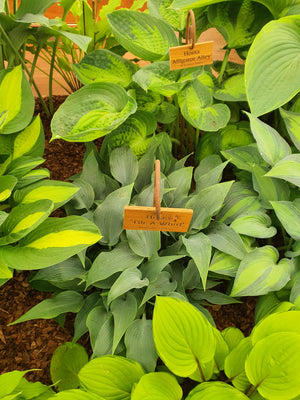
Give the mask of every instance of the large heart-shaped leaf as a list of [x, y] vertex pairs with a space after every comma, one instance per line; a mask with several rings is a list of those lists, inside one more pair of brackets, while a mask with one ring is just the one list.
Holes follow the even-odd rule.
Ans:
[[98, 82], [85, 86], [69, 96], [65, 102], [60, 107], [54, 115], [50, 125], [53, 133], [52, 140], [61, 138], [67, 141], [80, 142], [90, 141], [103, 136], [115, 129], [127, 119], [130, 115], [136, 111], [136, 103], [134, 99], [128, 95], [122, 87], [112, 83]]
[[256, 37], [249, 51], [246, 62], [245, 71], [245, 78], [247, 95], [252, 113], [257, 116], [267, 113], [283, 105], [295, 96], [300, 91], [300, 76], [298, 72], [300, 67], [300, 63], [298, 55], [300, 48], [300, 15], [294, 15], [272, 21], [265, 25]]
[[161, 20], [152, 16], [141, 12], [128, 10], [119, 10], [111, 13], [107, 16], [110, 27], [117, 41], [125, 48], [136, 56], [144, 60], [154, 61], [161, 59], [167, 55], [169, 47], [178, 45], [178, 41], [171, 27]]

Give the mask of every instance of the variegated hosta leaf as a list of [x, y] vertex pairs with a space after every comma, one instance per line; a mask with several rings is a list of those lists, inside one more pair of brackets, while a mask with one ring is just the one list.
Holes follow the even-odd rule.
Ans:
[[246, 395], [233, 387], [223, 382], [204, 382], [194, 388], [189, 394], [186, 398], [186, 400], [212, 400], [216, 399], [229, 400], [247, 400], [248, 398]]
[[24, 130], [19, 133], [14, 137], [13, 146], [13, 154], [12, 158], [15, 159], [25, 155], [29, 155], [32, 157], [43, 157], [44, 147], [45, 141], [43, 128], [40, 116], [36, 116], [33, 120]]
[[214, 98], [215, 98], [221, 101], [247, 101], [246, 92], [245, 87], [244, 74], [238, 74], [230, 77], [227, 80], [223, 81], [221, 87], [216, 89], [214, 93]]
[[35, 183], [22, 189], [15, 191], [14, 196], [14, 200], [17, 204], [22, 203], [26, 204], [35, 202], [35, 201], [43, 199], [47, 199], [51, 200], [54, 204], [54, 209], [58, 208], [64, 204], [73, 197], [76, 192], [80, 189], [74, 185], [70, 183], [66, 182], [51, 180], [43, 180]]
[[[202, 313], [189, 303], [175, 298], [167, 297], [157, 297], [153, 315], [153, 334], [155, 343], [159, 356], [170, 370], [178, 376], [187, 377], [198, 372], [204, 374], [205, 365], [214, 359], [216, 347], [216, 341], [212, 327]], [[211, 378], [213, 372], [212, 370], [210, 376], [204, 376], [207, 380]]]
[[183, 392], [179, 384], [174, 376], [166, 372], [152, 372], [143, 376], [137, 384], [134, 389], [131, 396], [131, 400], [141, 400], [139, 399], [148, 400], [156, 399], [163, 400], [181, 400]]
[[187, 84], [178, 94], [178, 100], [181, 111], [184, 117], [192, 126], [205, 131], [216, 131], [226, 126], [230, 118], [230, 111], [226, 104], [213, 104], [212, 96], [207, 86], [195, 79], [193, 82]]
[[85, 85], [97, 82], [109, 82], [117, 84], [123, 87], [127, 87], [132, 81], [132, 75], [137, 69], [134, 64], [122, 57], [106, 49], [97, 49], [83, 57], [79, 63], [73, 65], [73, 70], [80, 81]]
[[296, 201], [292, 202], [288, 201], [272, 201], [271, 204], [275, 212], [277, 217], [289, 235], [296, 240], [300, 240], [300, 204]]
[[50, 178], [50, 173], [48, 169], [43, 168], [39, 168], [31, 171], [24, 175], [18, 182], [16, 186], [16, 189], [21, 189], [29, 185], [44, 179]]
[[0, 258], [4, 263], [13, 268], [20, 269], [38, 269], [47, 267], [58, 263], [78, 253], [84, 249], [100, 240], [101, 236], [98, 229], [93, 223], [82, 217], [74, 216], [63, 218], [49, 218], [41, 224], [34, 230], [25, 237], [20, 240], [17, 246], [8, 245], [0, 247]]
[[300, 15], [293, 15], [274, 20], [265, 25], [256, 37], [249, 51], [246, 62], [245, 71], [245, 78], [247, 95], [252, 113], [257, 116], [262, 115], [275, 109], [286, 103], [296, 95], [300, 91], [299, 58], [298, 56], [300, 48]]
[[0, 176], [0, 202], [4, 201], [10, 197], [12, 192], [18, 181], [16, 177], [12, 175], [6, 175], [4, 176]]
[[187, 16], [187, 10], [176, 10], [169, 8], [173, 0], [148, 0], [147, 5], [150, 14], [167, 22], [176, 30], [183, 31], [181, 30], [185, 29]]
[[281, 108], [280, 113], [283, 119], [289, 135], [294, 144], [299, 151], [300, 151], [300, 113], [285, 110]]
[[23, 71], [21, 65], [20, 65], [12, 69], [5, 69], [0, 72], [0, 134], [11, 134], [22, 130], [29, 124], [32, 118], [34, 109], [34, 97], [31, 88]]
[[238, 269], [240, 263], [239, 259], [226, 253], [217, 250], [214, 254], [209, 267], [209, 271], [211, 271], [220, 274], [234, 277], [235, 276]]
[[260, 165], [265, 166], [266, 164], [261, 156], [256, 143], [255, 143], [245, 146], [228, 149], [221, 152], [223, 156], [240, 169], [245, 170], [251, 172], [254, 165]]
[[233, 221], [230, 226], [238, 233], [244, 235], [259, 238], [266, 238], [273, 237], [277, 231], [275, 227], [271, 226], [272, 222], [270, 217], [262, 211], [255, 211], [253, 212], [249, 212], [245, 214], [242, 214]]
[[271, 246], [263, 246], [248, 253], [242, 260], [237, 273], [232, 290], [231, 296], [251, 296], [262, 295], [272, 291], [280, 290], [290, 279], [290, 275], [293, 268], [291, 260], [287, 259], [282, 259], [277, 263], [279, 255], [277, 249]]
[[142, 88], [138, 87], [135, 90], [136, 102], [139, 110], [148, 112], [153, 113], [157, 112], [162, 101], [163, 100], [161, 95], [152, 91], [145, 92]]
[[152, 61], [158, 60], [167, 56], [169, 47], [178, 45], [178, 41], [171, 27], [161, 20], [147, 14], [137, 11], [123, 10], [119, 10], [113, 12], [107, 16], [110, 27], [116, 39], [124, 48], [143, 60]]
[[203, 73], [203, 68], [196, 67], [191, 69], [180, 71], [181, 70], [170, 71], [170, 63], [167, 61], [158, 61], [158, 62], [147, 65], [143, 67], [133, 75], [133, 80], [140, 85], [140, 87], [146, 91], [151, 90], [165, 96], [171, 96], [176, 93], [184, 87], [186, 83], [195, 79]]
[[45, 160], [44, 159], [40, 157], [36, 158], [32, 158], [29, 156], [23, 156], [21, 157], [16, 159], [11, 162], [8, 166], [6, 170], [6, 173], [14, 176], [18, 179], [20, 179], [29, 172], [33, 169], [45, 162]]
[[52, 140], [61, 138], [67, 141], [80, 142], [91, 141], [105, 135], [115, 129], [125, 121], [130, 115], [136, 111], [136, 103], [134, 99], [128, 95], [124, 89], [116, 84], [110, 83], [99, 82], [85, 86], [69, 96], [65, 102], [60, 107], [54, 115], [51, 124], [51, 128], [53, 133]]
[[280, 178], [289, 182], [299, 187], [300, 187], [300, 153], [296, 154], [291, 154], [277, 162], [273, 167], [265, 176], [271, 177]]
[[52, 211], [53, 207], [52, 201], [48, 200], [40, 200], [33, 203], [27, 204], [21, 204], [13, 208], [4, 222], [0, 227], [0, 246], [8, 244], [19, 241], [23, 237], [25, 236], [39, 225], [49, 216]]
[[155, 131], [157, 124], [156, 120], [153, 114], [145, 111], [138, 110], [134, 114], [130, 115], [126, 121], [116, 129], [106, 136], [105, 140], [109, 145], [111, 149], [122, 146], [128, 145], [136, 156], [141, 157], [145, 153], [147, 149], [151, 139], [150, 135], [152, 135]]

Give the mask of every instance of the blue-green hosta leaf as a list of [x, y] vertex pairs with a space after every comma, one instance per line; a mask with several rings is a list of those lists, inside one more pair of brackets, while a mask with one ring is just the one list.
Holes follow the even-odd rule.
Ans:
[[25, 236], [39, 225], [49, 216], [52, 211], [53, 207], [52, 201], [48, 200], [40, 200], [33, 203], [27, 204], [21, 204], [17, 206], [12, 209], [9, 215], [4, 222], [0, 227], [0, 246], [8, 244], [19, 241], [23, 237]]
[[240, 263], [239, 259], [226, 253], [217, 250], [214, 254], [209, 267], [209, 271], [215, 272], [216, 273], [234, 277], [235, 276], [238, 269]]
[[155, 344], [153, 339], [152, 324], [152, 320], [147, 320], [144, 314], [142, 319], [135, 320], [129, 327], [126, 332], [125, 335], [126, 357], [135, 360], [141, 364], [145, 371], [150, 372], [154, 371], [156, 366], [158, 356], [156, 351]]
[[252, 172], [253, 165], [266, 165], [261, 155], [260, 154], [256, 143], [254, 144], [250, 144], [246, 146], [238, 147], [225, 150], [221, 152], [223, 156], [240, 169]]
[[76, 216], [71, 216], [64, 218], [49, 218], [26, 236], [20, 240], [17, 246], [7, 245], [0, 248], [0, 258], [4, 263], [13, 268], [22, 269], [37, 269], [44, 268], [62, 261], [76, 254], [82, 250], [95, 243], [101, 238], [99, 231], [93, 223], [82, 217]]
[[184, 257], [184, 255], [169, 255], [171, 256], [154, 257], [150, 260], [146, 262], [141, 265], [140, 269], [143, 275], [143, 277], [147, 277], [151, 283], [152, 282], [155, 281], [161, 272], [162, 271], [163, 271], [166, 266], [172, 262]]
[[150, 14], [167, 22], [175, 29], [173, 30], [178, 30], [182, 31], [186, 27], [187, 11], [185, 10], [176, 10], [169, 8], [173, 0], [148, 0], [147, 5]]
[[300, 392], [300, 366], [298, 362], [300, 355], [300, 337], [299, 333], [289, 332], [274, 333], [256, 343], [246, 359], [245, 367], [247, 376], [252, 385], [256, 387], [258, 391], [263, 397], [267, 398], [287, 400], [299, 396]]
[[50, 369], [51, 380], [52, 380], [59, 391], [78, 388], [80, 383], [77, 375], [79, 371], [88, 361], [88, 355], [84, 348], [79, 344], [67, 342], [57, 348], [54, 352], [51, 360]]
[[79, 188], [70, 183], [66, 182], [51, 180], [42, 180], [44, 181], [37, 182], [29, 186], [19, 190], [15, 191], [14, 195], [14, 199], [17, 204], [23, 203], [24, 204], [29, 204], [43, 199], [47, 199], [51, 200], [54, 204], [54, 209], [58, 208], [64, 204], [73, 197], [76, 192], [78, 192]]
[[183, 237], [182, 238], [183, 243], [185, 246], [189, 255], [191, 256], [195, 263], [198, 269], [201, 279], [204, 290], [205, 290], [211, 255], [211, 244], [210, 240], [207, 236], [202, 233], [198, 233], [187, 238]]
[[250, 251], [242, 260], [238, 270], [236, 276], [232, 290], [231, 296], [249, 296], [262, 295], [272, 291], [281, 290], [290, 279], [290, 276], [293, 269], [291, 260], [287, 259], [282, 259], [277, 263], [279, 255], [277, 249], [271, 246], [264, 246]]
[[129, 230], [127, 230], [126, 233], [129, 245], [134, 252], [141, 257], [145, 257], [150, 258], [156, 255], [161, 246], [160, 232], [156, 231]]
[[244, 74], [238, 74], [230, 77], [222, 83], [221, 87], [216, 89], [214, 93], [214, 98], [223, 101], [247, 101], [245, 85]]
[[205, 188], [213, 185], [219, 183], [222, 177], [222, 173], [224, 169], [228, 163], [228, 161], [223, 163], [221, 162], [221, 158], [217, 155], [212, 155], [206, 157], [201, 161], [197, 167], [194, 172], [194, 179], [196, 183], [196, 190], [195, 188], [196, 193]]
[[171, 27], [161, 20], [147, 14], [137, 11], [123, 10], [119, 10], [111, 13], [107, 16], [110, 27], [116, 39], [124, 48], [143, 60], [152, 61], [161, 59], [167, 55], [169, 47], [178, 45], [178, 41]]
[[212, 400], [216, 399], [229, 400], [247, 400], [248, 398], [247, 396], [231, 386], [225, 383], [221, 382], [204, 382], [194, 388], [189, 394], [186, 398], [186, 400]]
[[77, 292], [73, 291], [65, 291], [60, 293], [54, 294], [51, 299], [44, 300], [33, 307], [23, 315], [9, 325], [12, 325], [34, 319], [50, 319], [58, 316], [64, 313], [69, 312], [77, 313], [80, 309], [83, 303], [83, 299], [82, 295]]
[[252, 113], [257, 116], [267, 113], [283, 105], [295, 96], [300, 89], [299, 62], [298, 54], [300, 49], [300, 15], [286, 16], [278, 20], [274, 20], [265, 25], [256, 37], [249, 51], [246, 62], [245, 71], [245, 78], [247, 95]]
[[[202, 369], [206, 363], [210, 362], [215, 357], [216, 341], [212, 327], [200, 311], [189, 303], [175, 298], [167, 297], [157, 297], [154, 310], [153, 319], [153, 331], [154, 339], [159, 356], [170, 370], [176, 375], [186, 377], [199, 372], [199, 367]], [[210, 379], [211, 375], [204, 378]]]
[[96, 82], [109, 82], [118, 84], [123, 87], [127, 87], [132, 81], [132, 74], [135, 69], [134, 64], [122, 57], [106, 49], [97, 49], [84, 56], [78, 64], [74, 64], [73, 68], [79, 80], [85, 85]]
[[51, 128], [53, 133], [52, 140], [61, 138], [67, 141], [80, 142], [92, 141], [109, 133], [123, 123], [130, 115], [136, 111], [136, 103], [134, 99], [128, 95], [122, 87], [112, 83], [99, 82], [87, 85], [71, 95], [66, 100], [55, 113], [51, 122]]
[[87, 392], [79, 389], [72, 389], [70, 390], [66, 390], [58, 393], [53, 396], [54, 399], [63, 400], [104, 400], [104, 398], [92, 393]]
[[242, 214], [233, 221], [230, 226], [238, 233], [244, 235], [259, 238], [266, 238], [273, 237], [277, 231], [275, 227], [271, 226], [272, 222], [270, 217], [262, 211], [253, 211], [255, 212], [250, 212]]
[[12, 192], [18, 181], [16, 177], [12, 175], [7, 175], [3, 176], [0, 176], [0, 202], [4, 201], [10, 197], [12, 193]]
[[289, 135], [294, 144], [299, 151], [300, 151], [300, 113], [285, 110], [281, 108], [280, 113], [283, 119]]
[[280, 178], [287, 181], [292, 183], [300, 188], [300, 154], [291, 154], [282, 159], [276, 163], [273, 167], [265, 176], [271, 177]]
[[140, 364], [132, 360], [126, 358], [110, 355], [112, 356], [104, 356], [92, 360], [81, 369], [79, 373], [79, 378], [84, 388], [89, 391], [103, 397], [108, 400], [130, 400], [133, 387], [140, 379], [145, 374]]
[[45, 139], [44, 138], [44, 133], [43, 128], [40, 117], [38, 116], [33, 119], [33, 120], [25, 129], [17, 134], [14, 139], [13, 146], [13, 154], [12, 158], [15, 159], [25, 155], [29, 155], [32, 157], [43, 157]]
[[164, 200], [166, 203], [167, 207], [179, 208], [184, 204], [182, 204], [188, 196], [189, 192], [191, 188], [191, 184], [193, 171], [193, 167], [185, 167], [174, 171], [168, 175], [165, 187], [174, 188], [171, 192], [164, 194]]
[[109, 161], [110, 165], [111, 175], [124, 186], [129, 185], [134, 182], [138, 174], [138, 162], [136, 158], [133, 154], [130, 148], [122, 146], [113, 150], [111, 153]]
[[0, 78], [0, 91], [2, 94], [0, 100], [0, 115], [4, 113], [1, 118], [0, 127], [0, 134], [10, 134], [21, 131], [23, 129], [29, 124], [32, 118], [34, 109], [34, 97], [31, 88], [23, 71], [21, 65], [15, 67], [15, 68], [1, 71]]
[[164, 372], [152, 372], [143, 376], [137, 384], [134, 389], [131, 396], [131, 400], [150, 400], [154, 399], [159, 400], [181, 400], [183, 393], [181, 388], [179, 384], [174, 376], [168, 373]]
[[275, 211], [277, 217], [289, 235], [296, 240], [300, 240], [300, 207], [298, 202], [280, 201], [275, 201], [270, 203]]
[[167, 296], [174, 292], [177, 286], [177, 282], [172, 277], [170, 273], [166, 271], [162, 271], [157, 277], [156, 279], [149, 283], [149, 284], [145, 292], [144, 296], [140, 305], [141, 306], [144, 304], [153, 297], [158, 295], [163, 296]]
[[273, 166], [279, 161], [285, 157], [289, 156], [291, 153], [291, 149], [287, 142], [283, 138], [275, 129], [260, 120], [250, 113], [246, 113], [249, 118], [252, 132], [256, 140], [259, 151], [264, 160], [270, 165]]
[[211, 94], [209, 88], [198, 80], [194, 80], [186, 85], [178, 94], [178, 102], [182, 113], [184, 117], [192, 126], [205, 131], [216, 131], [226, 126], [230, 118], [230, 111], [227, 105], [219, 103], [217, 104], [213, 104], [213, 99]]

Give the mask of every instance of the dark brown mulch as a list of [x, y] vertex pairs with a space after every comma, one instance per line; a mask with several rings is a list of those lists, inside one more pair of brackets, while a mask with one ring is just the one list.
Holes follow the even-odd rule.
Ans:
[[[0, 288], [0, 373], [11, 371], [15, 369], [24, 370], [36, 368], [41, 369], [25, 375], [29, 379], [35, 381], [39, 380], [43, 383], [50, 384], [49, 365], [54, 350], [62, 343], [72, 340], [72, 329], [73, 325], [72, 318], [68, 318], [63, 330], [54, 320], [34, 320], [8, 327], [7, 324], [15, 320], [32, 307], [50, 295], [32, 289], [27, 282], [27, 273], [15, 273], [15, 277]], [[85, 148], [84, 144], [78, 143], [70, 143], [60, 140], [56, 140], [49, 144], [51, 134], [49, 126], [50, 122], [37, 101], [36, 113], [40, 113], [42, 118], [46, 137], [45, 152], [44, 157], [46, 161], [43, 165], [51, 171], [51, 179], [65, 180], [74, 174], [80, 172]], [[223, 329], [229, 326], [239, 327], [248, 336], [254, 324], [254, 311], [256, 299], [252, 298], [247, 298], [244, 304], [239, 304], [220, 306], [215, 305], [208, 307], [219, 329]], [[54, 96], [55, 110], [64, 100], [63, 96]], [[81, 343], [89, 350], [88, 337], [86, 336]]]

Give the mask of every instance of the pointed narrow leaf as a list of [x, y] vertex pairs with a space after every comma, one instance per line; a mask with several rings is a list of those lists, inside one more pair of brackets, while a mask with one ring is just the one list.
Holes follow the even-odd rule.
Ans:
[[169, 373], [163, 372], [153, 372], [147, 374], [143, 376], [135, 387], [133, 391], [131, 396], [131, 400], [150, 400], [154, 399], [159, 400], [181, 400], [183, 394], [182, 390], [175, 377]]
[[138, 174], [138, 162], [136, 158], [129, 147], [123, 147], [114, 149], [111, 153], [109, 162], [110, 166], [111, 173], [116, 180], [117, 180], [124, 186], [132, 184], [135, 180]]
[[300, 240], [300, 208], [299, 204], [295, 202], [281, 201], [275, 201], [270, 203], [271, 204], [278, 218], [285, 229], [290, 236], [296, 240]]
[[175, 279], [172, 279], [172, 277], [170, 273], [166, 271], [162, 271], [158, 276], [156, 280], [150, 282], [145, 292], [144, 296], [140, 305], [141, 306], [144, 304], [153, 297], [157, 295], [166, 296], [175, 291], [176, 287], [177, 287], [177, 283]]

